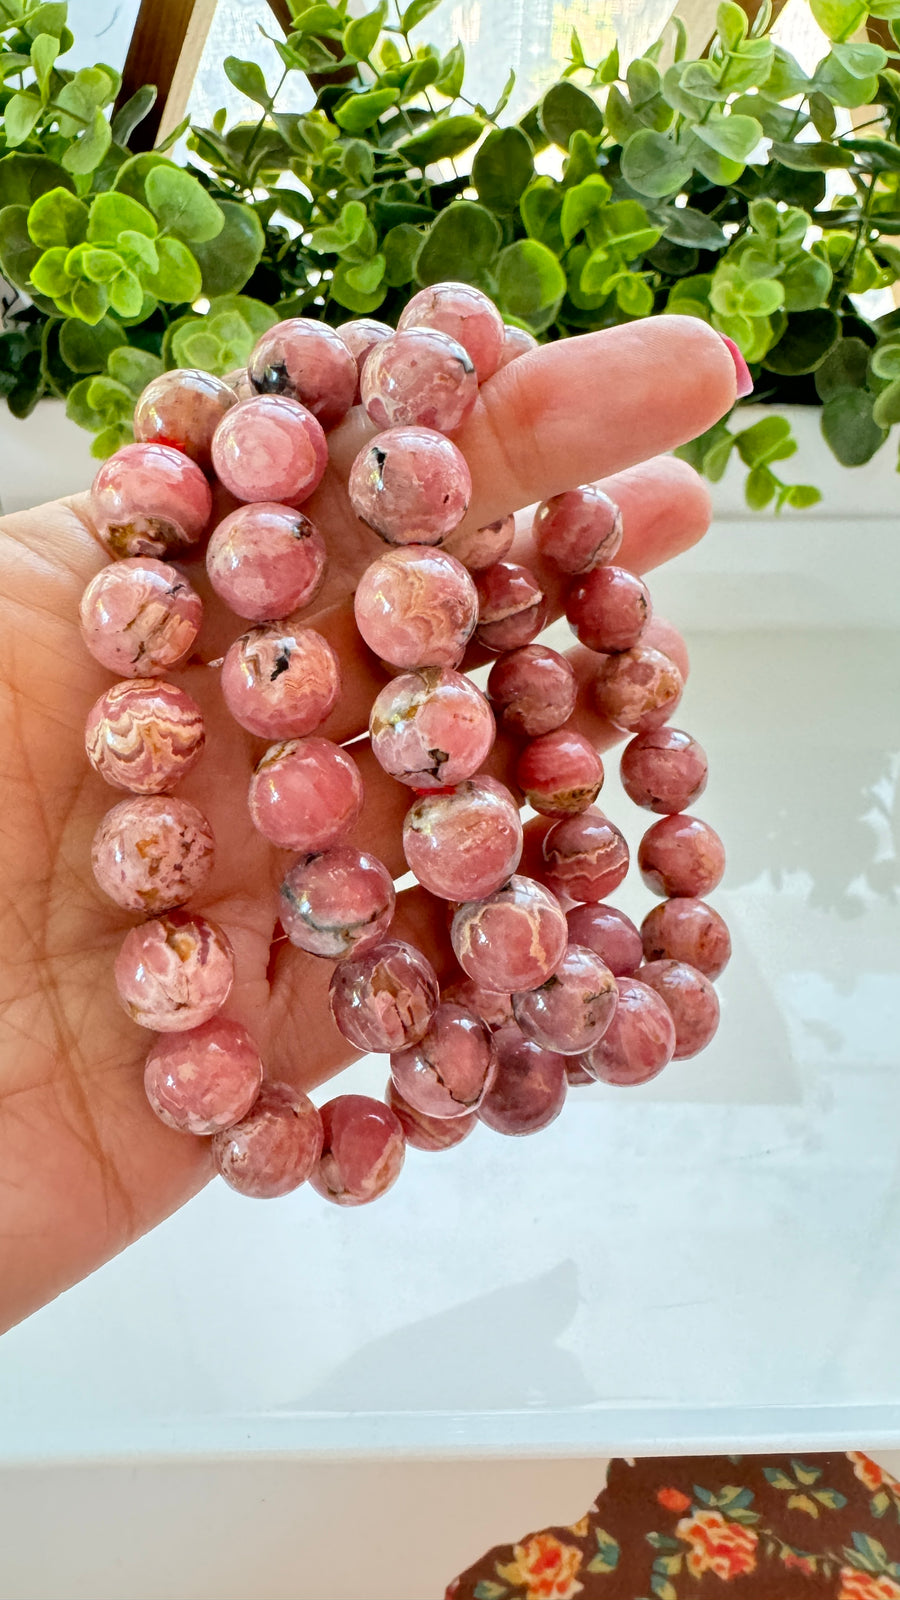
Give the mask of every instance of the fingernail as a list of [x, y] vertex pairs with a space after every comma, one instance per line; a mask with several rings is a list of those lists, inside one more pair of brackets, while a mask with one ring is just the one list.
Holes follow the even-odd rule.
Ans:
[[730, 352], [735, 368], [737, 380], [736, 395], [738, 399], [748, 397], [753, 391], [754, 383], [747, 364], [738, 346], [731, 338], [720, 333], [720, 337]]

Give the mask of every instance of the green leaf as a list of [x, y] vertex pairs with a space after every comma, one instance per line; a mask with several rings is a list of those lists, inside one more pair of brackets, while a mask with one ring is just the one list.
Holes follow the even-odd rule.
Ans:
[[738, 4], [733, 4], [733, 0], [722, 0], [716, 10], [716, 30], [726, 50], [737, 50], [747, 36], [748, 26], [747, 16]]
[[453, 47], [443, 56], [439, 73], [434, 84], [436, 90], [449, 99], [455, 99], [459, 94], [463, 85], [465, 69], [465, 54], [461, 43], [458, 39]]
[[718, 250], [725, 247], [729, 241], [723, 231], [706, 213], [689, 207], [662, 206], [655, 213], [657, 219], [663, 222], [663, 236], [672, 242], [689, 248]]
[[674, 1586], [664, 1574], [655, 1572], [651, 1576], [650, 1586], [652, 1595], [659, 1600], [678, 1600], [677, 1592]]
[[133, 131], [152, 109], [157, 97], [156, 85], [144, 84], [121, 106], [112, 120], [111, 129], [113, 140], [118, 144], [127, 145]]
[[353, 183], [361, 187], [368, 187], [372, 182], [374, 174], [374, 157], [372, 147], [363, 140], [351, 139], [345, 144], [341, 160], [342, 169]]
[[214, 241], [193, 242], [191, 249], [201, 272], [203, 293], [210, 297], [237, 292], [247, 283], [260, 261], [265, 245], [265, 234], [255, 211], [248, 205], [233, 200], [222, 200], [217, 203], [224, 218], [223, 228]]
[[550, 308], [555, 311], [565, 292], [566, 284], [565, 275], [555, 255], [543, 245], [533, 239], [515, 241], [501, 251], [497, 264], [497, 302], [502, 312], [509, 314], [526, 323], [541, 323]]
[[[837, 1510], [842, 1509], [847, 1503], [847, 1498], [834, 1489], [830, 1488], [813, 1490], [813, 1498], [828, 1509]], [[900, 420], [900, 382], [896, 386], [895, 402], [898, 412], [898, 416], [893, 418], [893, 421]], [[876, 421], [884, 420], [878, 416], [878, 400], [872, 411]]]
[[518, 127], [512, 126], [493, 130], [476, 152], [472, 167], [472, 181], [483, 204], [493, 211], [504, 213], [513, 211], [534, 174], [534, 164], [530, 141]]
[[867, 42], [835, 43], [832, 48], [832, 54], [840, 63], [844, 70], [854, 77], [863, 80], [877, 74], [886, 66], [888, 59], [886, 51], [879, 45]]
[[187, 173], [169, 165], [159, 165], [150, 169], [146, 175], [145, 190], [148, 205], [162, 229], [185, 241], [202, 243], [219, 235], [224, 227], [224, 215], [221, 209], [198, 181]]
[[829, 39], [840, 41], [848, 39], [865, 22], [866, 6], [859, 0], [810, 0], [810, 8], [816, 22]]
[[94, 324], [103, 319], [110, 304], [111, 294], [105, 285], [90, 283], [84, 279], [75, 284], [71, 292], [71, 301], [74, 312], [86, 322]]
[[776, 493], [777, 485], [774, 476], [766, 466], [753, 468], [749, 473], [745, 485], [745, 497], [748, 507], [755, 511], [761, 511], [770, 503]]
[[125, 264], [117, 252], [101, 247], [86, 247], [81, 254], [81, 271], [90, 281], [108, 283], [122, 270]]
[[691, 164], [674, 144], [662, 134], [648, 129], [643, 129], [630, 137], [622, 154], [622, 174], [626, 182], [639, 193], [655, 198], [665, 198], [681, 189], [691, 175]]
[[[815, 386], [820, 400], [824, 402], [843, 390], [864, 387], [866, 383], [870, 356], [869, 348], [860, 338], [840, 338], [815, 371]], [[877, 374], [889, 378], [900, 377], [900, 348], [897, 348], [896, 370]], [[878, 348], [871, 355], [873, 369]]]
[[139, 314], [143, 305], [144, 293], [140, 280], [135, 273], [126, 267], [108, 285], [108, 303], [117, 314], [124, 318], [132, 318]]
[[740, 115], [711, 112], [705, 123], [696, 125], [695, 135], [715, 151], [729, 159], [740, 162], [745, 162], [761, 138], [762, 132], [759, 122], [753, 117]]
[[489, 115], [489, 120], [496, 121], [508, 103], [515, 86], [516, 74], [511, 68], [497, 101]]
[[7, 148], [12, 149], [21, 144], [29, 137], [42, 111], [42, 104], [39, 96], [26, 92], [18, 92], [7, 102], [3, 115], [3, 124]]
[[86, 174], [94, 171], [100, 164], [109, 149], [111, 141], [110, 125], [99, 107], [93, 114], [89, 126], [79, 133], [74, 143], [70, 145], [62, 157], [62, 163], [66, 170], [74, 174]]
[[560, 216], [560, 226], [564, 242], [568, 246], [576, 235], [594, 219], [610, 199], [612, 191], [606, 179], [601, 174], [591, 174], [579, 184], [567, 190], [563, 198]]
[[580, 129], [595, 137], [602, 134], [604, 126], [603, 113], [592, 96], [566, 79], [551, 86], [542, 99], [540, 107], [540, 120], [547, 137], [561, 148], [567, 150], [573, 132]]
[[792, 98], [806, 89], [809, 79], [793, 55], [782, 47], [776, 44], [773, 64], [770, 72], [763, 85], [765, 92], [772, 100], [781, 101]]
[[[724, 93], [721, 87], [719, 71], [711, 61], [703, 60], [694, 62], [685, 62], [680, 73], [680, 82], [683, 92], [707, 102], [719, 103], [724, 99]], [[709, 113], [709, 105], [704, 105], [704, 112]]]
[[[191, 302], [200, 295], [202, 285], [201, 270], [191, 250], [181, 240], [171, 237], [161, 237], [157, 242], [160, 265], [156, 274], [144, 276], [144, 287], [159, 300], [170, 303]], [[120, 311], [120, 315], [130, 315], [134, 312]]]
[[43, 252], [33, 266], [31, 272], [31, 281], [37, 291], [53, 299], [67, 295], [71, 290], [74, 280], [66, 267], [68, 252], [65, 247], [53, 247]]
[[873, 1496], [870, 1502], [870, 1508], [873, 1514], [876, 1518], [880, 1518], [884, 1516], [890, 1508], [891, 1502], [891, 1497], [886, 1491], [882, 1490]]
[[342, 129], [352, 134], [358, 134], [373, 126], [387, 109], [395, 105], [400, 97], [399, 90], [392, 88], [368, 90], [350, 95], [339, 104], [333, 113], [335, 120]]
[[862, 79], [846, 70], [833, 50], [817, 67], [813, 81], [817, 89], [823, 92], [836, 105], [853, 109], [871, 103], [878, 90], [878, 78], [875, 74]]
[[808, 311], [825, 304], [832, 284], [832, 271], [826, 262], [812, 255], [801, 255], [780, 271], [780, 276], [784, 291], [784, 307], [789, 312]]
[[366, 295], [373, 293], [382, 282], [385, 266], [385, 256], [379, 252], [367, 261], [347, 267], [344, 279], [354, 290]]
[[[785, 458], [784, 445], [791, 440], [791, 426], [788, 418], [772, 413], [736, 435], [737, 446], [742, 459], [749, 466], [759, 466], [774, 460]], [[784, 1488], [779, 1480], [773, 1487]]]
[[598, 1547], [597, 1552], [585, 1569], [589, 1572], [596, 1573], [608, 1573], [616, 1570], [620, 1557], [620, 1548], [618, 1542], [602, 1528], [595, 1527], [594, 1531]]
[[821, 427], [823, 435], [839, 462], [846, 466], [862, 465], [873, 456], [887, 437], [887, 429], [879, 425], [874, 418], [872, 396], [862, 389], [846, 389], [833, 396], [822, 408]]
[[416, 262], [416, 279], [422, 287], [451, 278], [475, 283], [482, 277], [485, 267], [494, 260], [502, 240], [500, 226], [491, 212], [473, 201], [456, 201], [438, 216], [425, 237]]
[[104, 370], [111, 352], [125, 342], [125, 336], [120, 324], [110, 317], [106, 317], [93, 326], [89, 326], [78, 318], [68, 318], [62, 322], [59, 333], [59, 348], [62, 359], [72, 371], [80, 373], [94, 373]]
[[28, 231], [34, 243], [44, 248], [58, 245], [73, 246], [85, 237], [89, 215], [87, 206], [62, 186], [48, 191], [35, 200], [28, 211]]
[[30, 53], [31, 62], [40, 90], [42, 100], [47, 101], [50, 74], [59, 52], [59, 40], [51, 34], [41, 32], [33, 40]]
[[0, 158], [0, 209], [7, 205], [18, 205], [28, 207], [43, 194], [60, 186], [71, 193], [74, 186], [71, 178], [59, 164], [45, 156], [16, 151]]
[[382, 247], [385, 260], [384, 279], [386, 284], [391, 287], [403, 287], [414, 279], [416, 258], [422, 242], [422, 236], [418, 229], [409, 224], [401, 223], [390, 229], [384, 237]]
[[[784, 1492], [792, 1492], [796, 1487], [794, 1481], [779, 1468], [763, 1468], [764, 1476], [770, 1485]], [[824, 25], [820, 21], [820, 27]], [[785, 419], [777, 419], [782, 421]]]
[[383, 281], [379, 281], [373, 289], [367, 292], [355, 286], [349, 275], [359, 270], [340, 260], [336, 267], [330, 285], [331, 296], [338, 304], [359, 315], [367, 315], [378, 308], [385, 298], [386, 290]]
[[125, 387], [132, 395], [136, 399], [151, 380], [163, 370], [163, 363], [157, 355], [136, 347], [124, 344], [117, 347], [110, 353], [107, 364], [107, 372], [112, 379]]
[[620, 56], [617, 42], [598, 65], [592, 81], [592, 86], [613, 84], [619, 76], [620, 70]]
[[629, 261], [641, 256], [655, 245], [661, 236], [659, 227], [651, 223], [645, 207], [635, 200], [622, 200], [611, 202], [599, 211], [594, 221], [588, 224], [588, 237], [591, 244], [604, 243], [614, 247], [619, 257]]
[[86, 236], [91, 242], [115, 244], [121, 233], [127, 231], [155, 239], [158, 230], [155, 219], [145, 207], [129, 196], [115, 191], [96, 195], [92, 202]]
[[784, 303], [784, 288], [778, 280], [764, 278], [755, 280], [746, 285], [741, 297], [740, 308], [743, 313], [752, 317], [769, 316]]
[[350, 22], [343, 31], [343, 47], [345, 54], [356, 60], [366, 60], [376, 44], [387, 16], [387, 0], [381, 0], [376, 9]]
[[785, 485], [781, 492], [781, 505], [785, 504], [797, 509], [806, 509], [819, 503], [822, 499], [822, 493], [816, 486], [800, 484]]
[[764, 364], [767, 369], [788, 375], [795, 375], [814, 371], [832, 348], [840, 335], [840, 321], [835, 313], [825, 308], [790, 314], [786, 331], [774, 346], [765, 354]]
[[610, 89], [607, 98], [605, 110], [605, 117], [610, 132], [617, 143], [624, 145], [632, 135], [640, 131], [643, 125], [632, 109], [630, 103], [614, 83]]
[[853, 158], [850, 152], [838, 145], [825, 142], [801, 142], [786, 144], [775, 140], [771, 147], [772, 154], [779, 162], [793, 170], [802, 171], [853, 167]]
[[409, 32], [435, 10], [440, 3], [440, 0], [411, 0], [410, 4], [404, 9], [401, 22], [401, 28], [404, 33]]
[[649, 285], [639, 274], [627, 273], [619, 278], [616, 284], [616, 299], [621, 310], [628, 315], [634, 317], [648, 317], [653, 308], [654, 297]]
[[[880, 426], [888, 428], [900, 420], [900, 380], [896, 379], [876, 397], [874, 402], [872, 415], [875, 422]], [[821, 1494], [817, 1493], [816, 1498], [821, 1499]]]
[[238, 91], [267, 110], [271, 109], [272, 99], [269, 94], [264, 75], [259, 65], [251, 60], [245, 60], [229, 55], [224, 60], [223, 65], [226, 76]]
[[423, 169], [431, 163], [443, 159], [452, 159], [470, 147], [481, 134], [484, 125], [480, 116], [465, 114], [439, 118], [421, 132], [405, 139], [396, 146], [399, 155], [411, 166]]
[[521, 197], [519, 211], [528, 236], [537, 239], [557, 254], [561, 253], [565, 245], [560, 227], [561, 210], [563, 198], [558, 187], [549, 176], [543, 175], [533, 182]]

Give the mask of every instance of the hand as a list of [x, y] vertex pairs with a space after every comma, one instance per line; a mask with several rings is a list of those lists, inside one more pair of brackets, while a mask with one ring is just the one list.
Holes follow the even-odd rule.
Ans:
[[[209, 1142], [170, 1131], [151, 1113], [143, 1094], [142, 1065], [151, 1037], [128, 1020], [115, 995], [112, 972], [116, 950], [133, 919], [103, 899], [92, 880], [89, 845], [102, 813], [122, 797], [89, 769], [82, 744], [86, 712], [111, 679], [86, 653], [76, 619], [83, 587], [107, 559], [91, 528], [86, 496], [0, 519], [0, 1324], [8, 1326], [77, 1281], [188, 1200], [212, 1176]], [[618, 561], [644, 573], [700, 539], [710, 516], [706, 490], [688, 467], [660, 454], [711, 426], [734, 402], [736, 372], [723, 342], [699, 320], [662, 317], [557, 343], [514, 362], [483, 387], [476, 409], [456, 439], [471, 466], [474, 490], [469, 521], [476, 526], [600, 476], [624, 513], [626, 536]], [[269, 1074], [308, 1089], [340, 1070], [354, 1054], [331, 1021], [326, 998], [332, 966], [273, 939], [281, 857], [251, 828], [244, 800], [249, 772], [263, 745], [238, 728], [223, 709], [215, 672], [199, 661], [177, 675], [205, 710], [208, 744], [199, 766], [179, 790], [209, 817], [217, 839], [217, 862], [201, 908], [224, 926], [235, 948], [237, 980], [226, 1011], [247, 1025], [260, 1047]], [[330, 436], [331, 464], [317, 493], [304, 508], [324, 532], [331, 561], [325, 587], [304, 621], [329, 636], [344, 662], [344, 697], [321, 733], [344, 742], [364, 732], [372, 699], [384, 679], [355, 632], [351, 598], [356, 578], [381, 546], [348, 509], [346, 470], [371, 426], [357, 410]], [[359, 749], [368, 798], [356, 841], [380, 856], [397, 876], [404, 871], [399, 828], [410, 792], [383, 774], [363, 745]], [[419, 890], [400, 896], [395, 927], [443, 965], [443, 908]], [[183, 563], [208, 605], [202, 641], [206, 661], [218, 656], [244, 627], [210, 594], [201, 557]], [[582, 705], [575, 718], [601, 748], [621, 737]], [[556, 598], [559, 584], [537, 560], [523, 532], [513, 555], [539, 570]], [[677, 656], [683, 647], [666, 624], [654, 623], [655, 641]], [[510, 770], [510, 749], [501, 736], [490, 765], [499, 776]], [[584, 675], [587, 653], [575, 651], [572, 659]]]

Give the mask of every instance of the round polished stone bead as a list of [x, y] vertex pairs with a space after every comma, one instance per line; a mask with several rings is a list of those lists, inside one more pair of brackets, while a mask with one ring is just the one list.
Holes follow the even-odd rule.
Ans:
[[616, 976], [631, 976], [641, 964], [643, 954], [641, 936], [636, 926], [626, 914], [610, 904], [577, 904], [566, 912], [570, 940], [594, 951]]
[[560, 820], [544, 836], [542, 848], [546, 865], [545, 880], [554, 892], [579, 902], [598, 903], [617, 888], [626, 876], [629, 864], [629, 849], [623, 834], [599, 809], [589, 808], [583, 813]]
[[79, 611], [82, 636], [92, 656], [110, 670], [122, 676], [152, 677], [164, 673], [188, 656], [199, 634], [203, 616], [202, 602], [185, 577], [174, 568], [152, 558], [128, 558], [102, 568], [89, 583], [81, 599]]
[[514, 1020], [511, 995], [486, 989], [469, 978], [465, 978], [442, 989], [442, 1000], [460, 1005], [479, 1016], [492, 1031]]
[[710, 980], [697, 969], [685, 963], [672, 960], [660, 960], [642, 966], [637, 975], [640, 981], [652, 988], [666, 1004], [674, 1022], [676, 1039], [674, 1057], [679, 1060], [692, 1057], [705, 1048], [717, 1030], [720, 1012], [718, 997]]
[[297, 508], [269, 501], [240, 506], [221, 521], [211, 535], [206, 554], [207, 571], [213, 588], [235, 614], [256, 622], [282, 618], [307, 606], [320, 588], [326, 565], [325, 543], [314, 523]]
[[197, 893], [207, 880], [214, 862], [214, 837], [205, 816], [193, 805], [179, 798], [147, 795], [121, 801], [104, 816], [95, 832], [91, 854], [94, 876], [102, 892], [124, 909], [152, 914], [176, 908]]
[[545, 626], [549, 612], [549, 604], [536, 577], [526, 566], [508, 562], [498, 562], [476, 572], [475, 579], [479, 603], [478, 640], [488, 649], [498, 652], [516, 649], [531, 642]]
[[251, 1110], [262, 1085], [263, 1069], [259, 1053], [246, 1029], [238, 1023], [218, 1016], [186, 1032], [164, 1034], [155, 1041], [145, 1064], [144, 1085], [149, 1103], [158, 1117], [169, 1127], [199, 1136], [212, 1135], [240, 1121]]
[[203, 750], [205, 733], [200, 707], [183, 689], [156, 678], [134, 678], [113, 685], [98, 698], [88, 714], [85, 733], [85, 747], [90, 763], [108, 784], [140, 794], [160, 794], [174, 787], [195, 765]]
[[567, 1088], [566, 1058], [559, 1053], [544, 1048], [525, 1036], [514, 1022], [499, 1029], [494, 1035], [496, 1065], [493, 1080], [478, 1110], [478, 1118], [494, 1131], [511, 1136], [519, 1136], [537, 1132], [552, 1123], [563, 1109]]
[[246, 367], [239, 367], [224, 375], [222, 380], [233, 392], [239, 401], [255, 397], [256, 391], [251, 383]]
[[672, 897], [701, 898], [712, 891], [722, 879], [725, 866], [725, 851], [720, 837], [710, 826], [695, 817], [679, 813], [665, 816], [647, 830], [639, 844], [637, 860], [644, 881], [655, 893]]
[[162, 372], [145, 387], [136, 404], [134, 415], [135, 440], [172, 446], [187, 455], [207, 474], [212, 468], [211, 447], [214, 432], [225, 413], [237, 402], [238, 396], [226, 381], [200, 369], [176, 369]]
[[642, 1084], [657, 1076], [673, 1057], [676, 1037], [674, 1024], [666, 1004], [653, 989], [632, 977], [616, 978], [618, 1002], [612, 1021], [603, 1036], [582, 1058], [582, 1063], [599, 1081], [622, 1086]]
[[595, 1078], [583, 1065], [580, 1057], [566, 1057], [565, 1066], [568, 1088], [586, 1086], [596, 1082]]
[[425, 1152], [435, 1152], [454, 1147], [460, 1143], [473, 1132], [478, 1120], [475, 1113], [444, 1117], [429, 1116], [417, 1110], [407, 1102], [399, 1092], [393, 1082], [389, 1080], [385, 1096], [386, 1102], [399, 1121], [407, 1144]]
[[322, 478], [329, 457], [323, 428], [307, 408], [284, 396], [270, 393], [237, 403], [224, 417], [213, 438], [212, 451], [213, 465], [220, 481], [239, 501], [272, 502], [299, 505], [313, 493]]
[[517, 358], [539, 347], [539, 343], [535, 336], [525, 329], [511, 324], [504, 324], [503, 340], [497, 371], [501, 369]]
[[311, 1186], [323, 1197], [341, 1206], [358, 1206], [377, 1199], [392, 1186], [399, 1176], [405, 1156], [405, 1142], [401, 1124], [392, 1110], [383, 1103], [362, 1095], [344, 1095], [327, 1102], [321, 1109], [323, 1145], [319, 1161], [310, 1176]]
[[461, 282], [449, 281], [432, 285], [417, 292], [406, 305], [398, 321], [398, 330], [423, 326], [439, 329], [458, 341], [467, 351], [474, 364], [479, 384], [491, 376], [499, 366], [506, 328], [495, 305], [483, 292], [471, 285]]
[[464, 781], [452, 790], [419, 796], [407, 812], [403, 826], [403, 846], [408, 866], [425, 889], [442, 898], [455, 902], [479, 898], [501, 887], [516, 870], [523, 850], [523, 829], [519, 809], [509, 791], [499, 781], [484, 775]]
[[511, 514], [478, 528], [458, 528], [448, 535], [444, 542], [444, 548], [472, 571], [482, 570], [502, 560], [511, 549], [515, 536], [515, 517]]
[[697, 799], [706, 788], [708, 769], [706, 754], [698, 742], [688, 734], [670, 727], [661, 727], [638, 735], [625, 746], [621, 756], [620, 773], [624, 789], [634, 803], [658, 813], [668, 814], [683, 811]]
[[516, 780], [528, 803], [540, 814], [555, 818], [572, 816], [590, 807], [600, 791], [604, 778], [603, 762], [588, 739], [571, 727], [564, 727], [531, 740], [522, 750], [516, 766]]
[[290, 318], [276, 324], [261, 335], [251, 354], [247, 369], [250, 380], [258, 394], [286, 397], [302, 404], [319, 422], [323, 429], [330, 429], [340, 421], [354, 402], [358, 378], [356, 360], [339, 334], [325, 323], [306, 318]]
[[175, 910], [131, 929], [126, 935], [115, 962], [114, 975], [121, 1002], [134, 1021], [157, 1032], [183, 1032], [211, 1020], [228, 998], [234, 978], [234, 957], [230, 942], [219, 925], [201, 916]]
[[616, 653], [633, 648], [639, 641], [652, 614], [652, 605], [649, 589], [639, 577], [624, 568], [612, 565], [598, 566], [571, 584], [566, 601], [565, 614], [580, 643], [592, 650], [603, 653]]
[[373, 561], [359, 579], [354, 598], [355, 617], [361, 637], [382, 661], [406, 671], [428, 666], [458, 666], [477, 622], [478, 602], [474, 582], [463, 565], [443, 550], [423, 545], [410, 545], [387, 550]]
[[322, 853], [301, 857], [289, 870], [280, 886], [279, 917], [290, 942], [307, 953], [334, 960], [360, 954], [384, 940], [394, 913], [396, 897], [391, 876], [381, 861], [373, 855], [343, 844]]
[[495, 1062], [491, 1032], [478, 1016], [458, 1004], [442, 1001], [435, 1010], [427, 1031], [420, 1040], [391, 1055], [391, 1077], [397, 1089], [414, 1109], [432, 1117], [450, 1119], [476, 1111], [493, 1077]]
[[509, 993], [534, 988], [548, 979], [560, 966], [567, 944], [567, 925], [563, 911], [553, 894], [535, 880], [515, 874], [508, 883], [487, 897], [463, 903], [454, 914], [451, 927], [451, 940], [456, 958], [466, 974], [488, 989]]
[[430, 668], [396, 677], [379, 692], [373, 704], [369, 726], [373, 753], [384, 770], [400, 781], [422, 791], [453, 786], [475, 774], [491, 749], [495, 734], [493, 714], [485, 696], [467, 677], [449, 668]]
[[463, 520], [471, 495], [471, 477], [464, 457], [453, 442], [435, 431], [419, 427], [397, 427], [378, 434], [361, 448], [352, 465], [348, 483], [349, 498], [355, 514], [389, 544], [438, 544]]
[[618, 999], [615, 976], [605, 964], [591, 949], [570, 943], [557, 970], [543, 985], [512, 997], [515, 1020], [525, 1036], [545, 1048], [567, 1056], [582, 1054], [600, 1039], [610, 1025]]
[[488, 696], [505, 731], [532, 739], [552, 732], [567, 722], [575, 708], [577, 687], [574, 671], [565, 657], [553, 649], [537, 644], [529, 644], [500, 656], [491, 669], [487, 684]]
[[329, 997], [333, 1018], [342, 1035], [359, 1050], [392, 1053], [418, 1041], [426, 1031], [438, 1001], [438, 982], [431, 964], [417, 948], [401, 940], [388, 939], [359, 957], [341, 962], [332, 976]]
[[312, 733], [328, 716], [338, 701], [341, 687], [340, 665], [336, 652], [324, 637], [312, 629], [293, 626], [290, 622], [275, 622], [254, 627], [234, 642], [226, 654], [221, 673], [221, 688], [227, 707], [236, 721], [250, 732], [269, 739], [287, 739]]
[[683, 680], [679, 669], [671, 659], [652, 647], [640, 644], [631, 649], [605, 658], [592, 687], [597, 710], [615, 726], [623, 731], [640, 733], [660, 727], [676, 709], [683, 691]]
[[542, 556], [564, 573], [575, 575], [586, 573], [614, 559], [622, 544], [623, 534], [622, 516], [618, 507], [597, 485], [588, 484], [553, 497], [539, 506], [534, 518], [533, 532], [536, 545]]
[[361, 815], [364, 798], [363, 784], [356, 762], [345, 749], [324, 738], [313, 736], [272, 745], [261, 758], [250, 780], [248, 806], [253, 825], [275, 845], [305, 854], [330, 849], [350, 833]]
[[291, 1192], [308, 1180], [317, 1163], [322, 1150], [323, 1130], [318, 1110], [307, 1096], [286, 1083], [264, 1082], [254, 1106], [241, 1121], [213, 1138], [212, 1151], [218, 1172], [232, 1188], [247, 1198], [276, 1198]]
[[690, 965], [712, 980], [718, 978], [724, 970], [731, 956], [731, 938], [726, 924], [719, 913], [700, 899], [684, 897], [664, 901], [651, 909], [640, 926], [645, 960], [649, 963], [664, 959], [673, 959]]
[[91, 515], [102, 545], [114, 558], [175, 555], [198, 542], [206, 526], [213, 506], [210, 487], [201, 469], [181, 451], [165, 445], [150, 443], [135, 443], [124, 446], [104, 462], [94, 478], [91, 490]]
[[[395, 330], [389, 325], [373, 318], [360, 318], [350, 320], [338, 326], [335, 330], [347, 347], [357, 364], [357, 371], [360, 376], [367, 357], [376, 344], [393, 337]], [[354, 399], [359, 400], [359, 386], [358, 382]]]
[[434, 328], [411, 327], [378, 344], [370, 353], [360, 377], [361, 400], [371, 421], [383, 429], [395, 426], [420, 426], [446, 433], [454, 432], [471, 412], [477, 398], [478, 384], [473, 363], [464, 347], [448, 335]]

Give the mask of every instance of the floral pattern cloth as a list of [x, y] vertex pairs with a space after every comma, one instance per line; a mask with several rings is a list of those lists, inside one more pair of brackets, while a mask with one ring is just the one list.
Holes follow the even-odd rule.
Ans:
[[900, 1482], [860, 1452], [799, 1457], [709, 1457], [611, 1462], [605, 1489], [577, 1524], [534, 1532], [515, 1545], [494, 1548], [448, 1586], [445, 1600], [638, 1600], [750, 1600], [900, 1600]]

